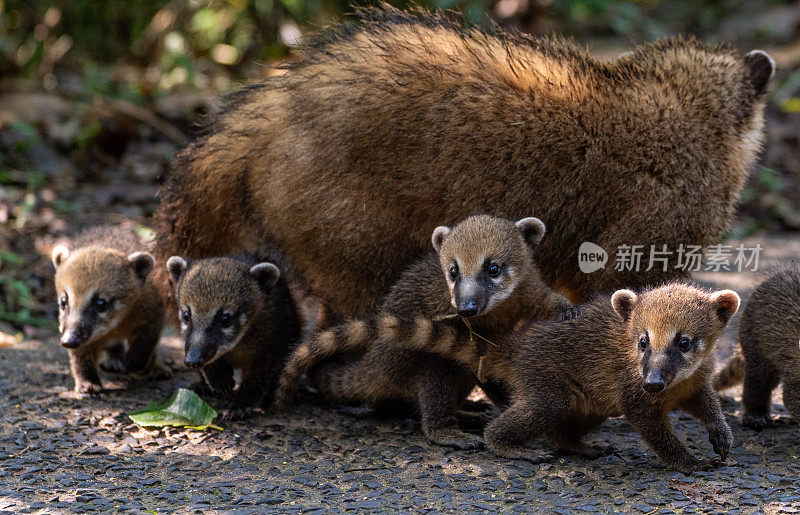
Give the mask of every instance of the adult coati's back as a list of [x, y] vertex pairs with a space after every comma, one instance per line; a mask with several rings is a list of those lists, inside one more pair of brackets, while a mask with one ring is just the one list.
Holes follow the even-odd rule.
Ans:
[[267, 239], [278, 245], [316, 295], [341, 315], [352, 316], [373, 308], [407, 263], [426, 249], [430, 229], [441, 223], [454, 223], [479, 211], [516, 220], [534, 211], [558, 237], [546, 240], [538, 256], [545, 279], [577, 299], [621, 286], [637, 287], [684, 275], [671, 261], [665, 272], [658, 265], [649, 271], [615, 271], [614, 267], [584, 275], [576, 267], [578, 246], [588, 239], [613, 254], [619, 245], [705, 245], [716, 242], [729, 225], [734, 204], [761, 141], [764, 99], [774, 65], [763, 51], [746, 54], [675, 38], [645, 45], [611, 62], [598, 61], [568, 41], [471, 30], [431, 13], [408, 14], [389, 8], [362, 11], [362, 25], [342, 25], [321, 35], [285, 73], [239, 91], [207, 134], [180, 153], [162, 192], [157, 218], [160, 254], [199, 257], [242, 251]]

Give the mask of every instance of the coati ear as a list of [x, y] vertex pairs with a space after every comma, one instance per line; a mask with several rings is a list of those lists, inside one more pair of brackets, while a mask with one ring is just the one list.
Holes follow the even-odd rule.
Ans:
[[51, 258], [54, 265], [57, 269], [68, 257], [70, 252], [66, 246], [62, 245], [58, 245], [51, 251]]
[[268, 287], [273, 287], [277, 282], [280, 277], [280, 271], [276, 265], [268, 262], [264, 262], [254, 265], [249, 269], [249, 273], [258, 281], [261, 286]]
[[128, 261], [132, 266], [136, 275], [140, 280], [144, 281], [153, 268], [155, 261], [152, 255], [146, 252], [134, 252], [127, 256]]
[[710, 296], [710, 300], [715, 307], [717, 315], [725, 325], [737, 311], [741, 301], [740, 297], [735, 291], [729, 290], [714, 291]]
[[167, 261], [166, 266], [174, 282], [177, 283], [181, 277], [188, 267], [187, 261], [183, 258], [179, 256], [171, 256]]
[[437, 253], [440, 252], [444, 239], [448, 236], [450, 232], [450, 228], [445, 226], [439, 226], [433, 231], [432, 238], [432, 244]]
[[527, 217], [516, 222], [515, 225], [522, 233], [524, 240], [532, 247], [538, 246], [546, 232], [545, 224], [540, 219], [533, 217]]
[[625, 289], [620, 289], [613, 294], [611, 300], [612, 305], [616, 313], [626, 322], [629, 320], [635, 304], [638, 298], [636, 294], [633, 291]]
[[757, 95], [761, 95], [766, 92], [769, 83], [775, 72], [775, 62], [767, 53], [761, 50], [754, 50], [745, 55], [744, 59], [745, 65], [745, 80], [752, 85]]

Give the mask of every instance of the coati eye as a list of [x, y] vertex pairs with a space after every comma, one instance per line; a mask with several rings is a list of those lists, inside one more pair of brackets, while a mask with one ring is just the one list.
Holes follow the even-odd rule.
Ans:
[[647, 336], [641, 336], [638, 343], [640, 351], [644, 351], [648, 348], [649, 341]]
[[188, 325], [191, 319], [191, 316], [189, 310], [184, 310], [181, 314], [181, 319], [183, 323]]
[[490, 277], [498, 277], [500, 274], [500, 267], [495, 263], [490, 263], [487, 267], [487, 272]]
[[99, 298], [95, 301], [96, 310], [101, 313], [106, 311], [108, 309], [109, 305], [108, 301], [104, 300], [106, 299]]
[[457, 265], [452, 265], [449, 270], [449, 276], [452, 281], [455, 281], [458, 276], [459, 271]]
[[233, 318], [230, 314], [226, 313], [225, 313], [221, 316], [220, 321], [220, 325], [224, 330], [224, 328], [228, 328], [232, 325], [233, 319]]
[[686, 337], [682, 337], [678, 343], [678, 347], [681, 352], [688, 352], [692, 347], [692, 340]]
[[66, 309], [66, 308], [68, 304], [68, 299], [66, 295], [62, 297], [61, 296], [59, 303], [60, 309], [62, 310]]

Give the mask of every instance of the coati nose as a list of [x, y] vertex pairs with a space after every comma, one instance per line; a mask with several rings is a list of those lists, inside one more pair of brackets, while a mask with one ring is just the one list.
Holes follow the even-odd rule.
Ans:
[[478, 314], [478, 308], [474, 300], [469, 300], [467, 301], [460, 301], [458, 308], [458, 314], [463, 317], [469, 317]]
[[643, 386], [646, 391], [650, 393], [657, 393], [665, 390], [666, 384], [660, 372], [656, 370], [649, 370], [644, 380]]
[[72, 349], [79, 347], [83, 342], [83, 338], [81, 334], [77, 331], [71, 330], [66, 330], [62, 335], [60, 339], [60, 343], [63, 347], [67, 348]]
[[200, 368], [204, 366], [205, 360], [201, 351], [191, 348], [186, 354], [184, 363], [187, 367], [192, 368]]

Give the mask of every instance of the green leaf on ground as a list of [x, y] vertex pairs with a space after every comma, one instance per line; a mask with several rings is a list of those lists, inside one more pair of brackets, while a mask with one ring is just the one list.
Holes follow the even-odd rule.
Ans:
[[128, 414], [135, 424], [145, 427], [159, 427], [163, 426], [186, 427], [191, 429], [202, 430], [209, 428], [223, 430], [222, 428], [211, 423], [217, 416], [217, 412], [194, 392], [187, 389], [181, 388], [169, 399], [154, 402], [142, 410], [138, 410]]

